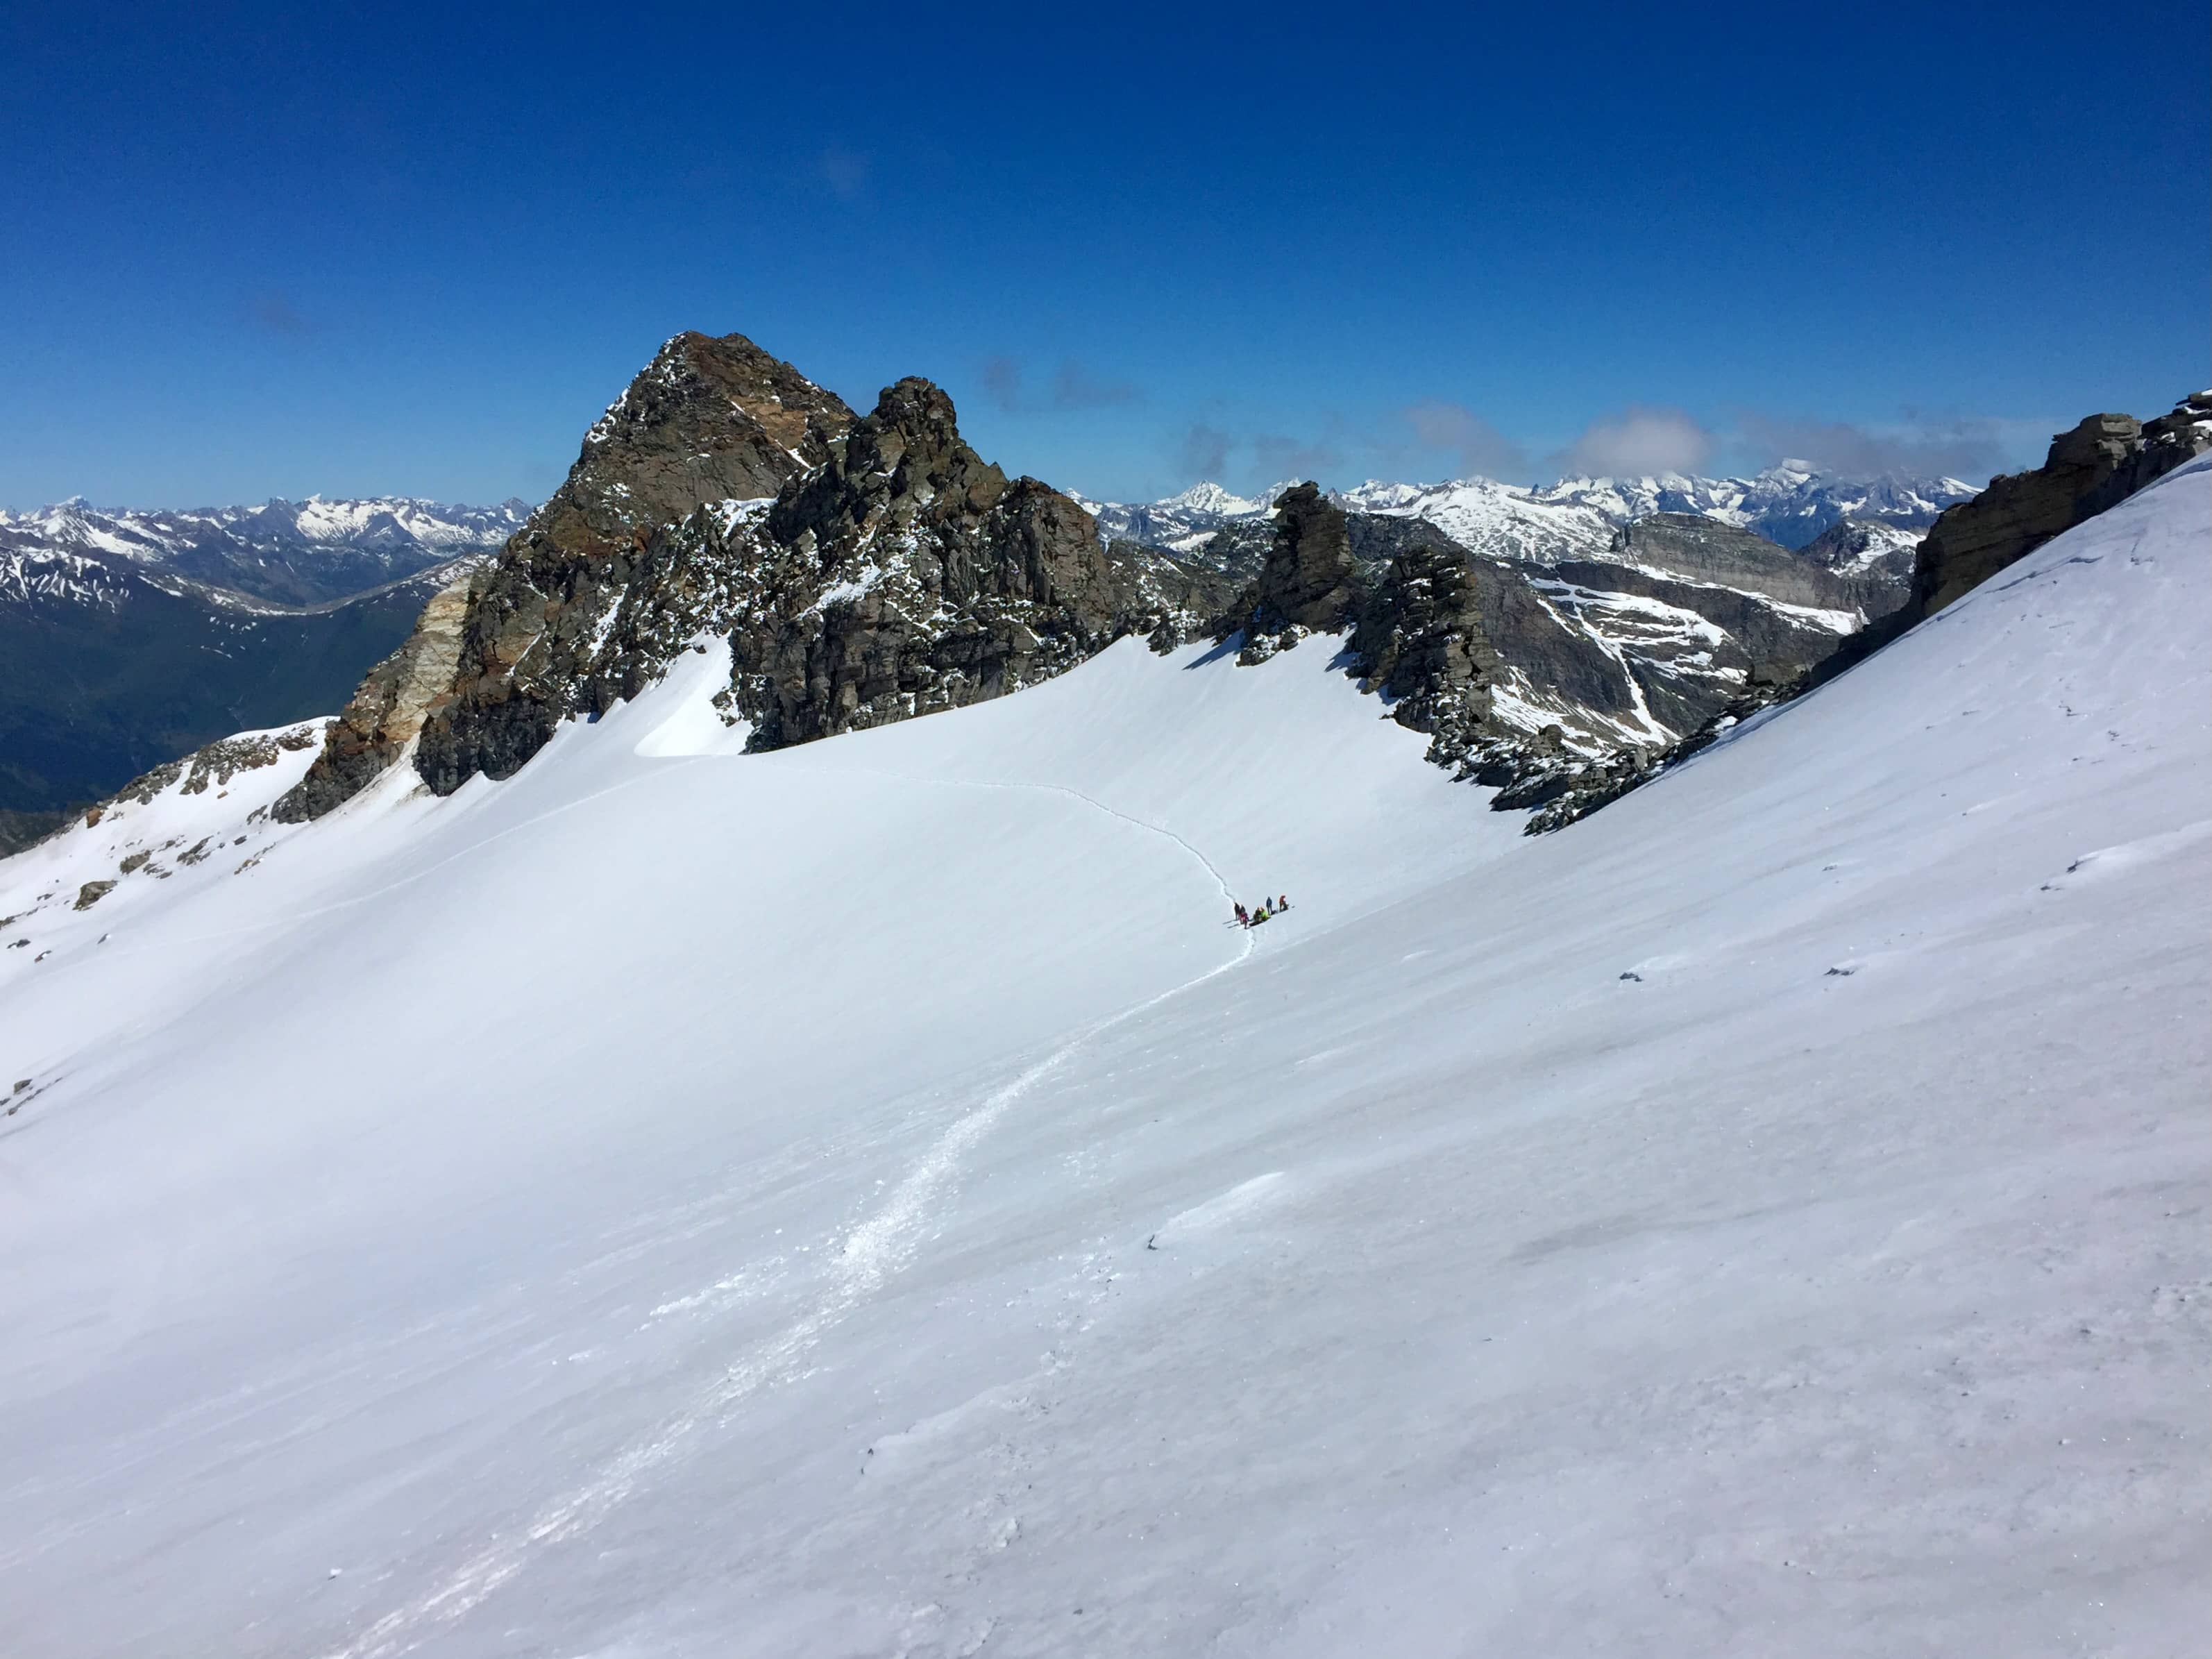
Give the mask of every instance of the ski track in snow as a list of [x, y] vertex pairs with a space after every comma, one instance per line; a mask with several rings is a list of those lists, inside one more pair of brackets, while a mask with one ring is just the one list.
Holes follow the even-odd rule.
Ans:
[[[589, 1482], [540, 1511], [517, 1536], [494, 1539], [431, 1594], [386, 1614], [346, 1644], [328, 1650], [328, 1659], [381, 1659], [419, 1646], [416, 1632], [426, 1624], [450, 1625], [465, 1617], [523, 1571], [540, 1548], [584, 1534], [621, 1505], [645, 1476], [668, 1462], [703, 1431], [720, 1426], [731, 1409], [763, 1389], [789, 1377], [821, 1338], [862, 1305], [912, 1259], [935, 1200], [971, 1152], [1013, 1105], [1096, 1037], [1242, 964], [1252, 956], [1255, 941], [1246, 929], [1235, 957], [1079, 1030], [945, 1128], [878, 1209], [847, 1235], [817, 1304], [806, 1316], [755, 1346], [648, 1438], [616, 1456]], [[871, 769], [871, 775], [907, 782], [1058, 793], [1175, 843], [1206, 869], [1231, 903], [1232, 891], [1212, 860], [1175, 831], [1121, 811], [1073, 788], [1049, 784], [921, 778]], [[520, 823], [441, 862], [447, 863], [554, 814]], [[364, 902], [370, 893], [330, 908]], [[429, 872], [391, 884], [402, 887]]]

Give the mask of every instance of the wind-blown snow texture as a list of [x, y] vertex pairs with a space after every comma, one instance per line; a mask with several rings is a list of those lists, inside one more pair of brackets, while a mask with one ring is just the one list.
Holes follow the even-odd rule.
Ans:
[[[0, 1049], [28, 1083], [0, 1126], [0, 1649], [18, 1653], [475, 1654], [2187, 1653], [2205, 1628], [2208, 1079], [2209, 472], [2202, 462], [2061, 538], [1822, 690], [1755, 720], [1601, 816], [1536, 842], [1466, 798], [1307, 644], [1256, 667], [1127, 642], [1018, 697], [763, 757], [714, 715], [718, 647], [592, 726], [571, 725], [520, 775], [434, 801], [386, 783], [303, 830], [253, 826], [255, 865], [129, 874], [86, 912], [63, 901], [210, 796], [159, 798], [0, 866], [0, 907], [32, 945], [0, 953]], [[1230, 899], [1271, 890], [1297, 907], [1251, 934], [1226, 927]], [[240, 825], [291, 764], [231, 786]]]

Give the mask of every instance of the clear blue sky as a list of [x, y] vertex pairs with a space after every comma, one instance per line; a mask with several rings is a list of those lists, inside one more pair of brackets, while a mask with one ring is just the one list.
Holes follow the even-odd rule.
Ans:
[[1548, 476], [1571, 466], [1903, 461], [1972, 474], [2036, 459], [2051, 428], [2100, 408], [2154, 413], [2212, 377], [2212, 151], [2208, 8], [2057, 6], [1295, 8], [715, 6], [710, 8], [106, 7], [21, 1], [1, 10], [0, 503], [194, 504], [310, 492], [542, 497], [574, 460], [582, 430], [671, 332], [743, 331], [860, 406], [904, 373], [938, 380], [984, 454], [1068, 488], [1123, 499], [1159, 495], [1209, 473], [1247, 487], [1279, 477]]

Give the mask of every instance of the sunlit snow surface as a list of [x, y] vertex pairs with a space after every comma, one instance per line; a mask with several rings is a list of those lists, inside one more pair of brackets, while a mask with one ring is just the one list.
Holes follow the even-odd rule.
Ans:
[[[258, 864], [113, 893], [0, 978], [0, 1070], [35, 1082], [0, 1143], [0, 1650], [28, 1654], [434, 1655], [2188, 1653], [2207, 1626], [2208, 894], [2212, 894], [2212, 475], [2195, 467], [2057, 542], [1863, 666], [1565, 833], [1527, 842], [1328, 667], [1324, 641], [1250, 669], [1123, 645], [1068, 677], [1000, 702], [761, 758], [706, 705], [724, 666], [710, 649], [638, 703], [563, 734], [515, 779], [433, 803], [395, 785], [307, 831], [266, 834]], [[64, 840], [0, 867], [0, 892], [82, 875], [113, 848]], [[1249, 935], [1224, 923], [1264, 890], [1295, 907]]]

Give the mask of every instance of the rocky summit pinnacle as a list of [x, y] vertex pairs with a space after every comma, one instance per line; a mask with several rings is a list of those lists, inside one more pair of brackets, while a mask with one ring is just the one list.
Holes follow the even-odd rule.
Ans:
[[1102, 544], [1095, 521], [1077, 501], [1032, 478], [1009, 479], [961, 438], [951, 399], [929, 380], [908, 377], [887, 388], [865, 418], [743, 337], [684, 334], [672, 339], [588, 434], [568, 482], [487, 569], [426, 613], [414, 639], [369, 675], [337, 722], [315, 766], [276, 810], [287, 820], [313, 818], [349, 797], [414, 745], [414, 766], [432, 792], [447, 794], [474, 775], [511, 776], [569, 716], [598, 714], [654, 682], [678, 651], [707, 636], [726, 639], [732, 672], [723, 709], [750, 723], [752, 746], [769, 749], [993, 697], [1064, 671], [1126, 633], [1143, 633], [1164, 646], [1199, 630], [1233, 586], [1220, 574], [1137, 544]]
[[1242, 629], [1247, 641], [1242, 660], [1255, 662], [1273, 653], [1272, 636], [1338, 629], [1348, 624], [1359, 605], [1362, 573], [1353, 551], [1346, 513], [1310, 481], [1285, 489], [1276, 499], [1272, 533], [1262, 563], [1220, 624], [1222, 633]]
[[738, 334], [716, 338], [690, 331], [671, 338], [587, 434], [567, 480], [447, 611], [422, 624], [450, 637], [409, 641], [407, 667], [379, 666], [335, 725], [324, 756], [275, 811], [291, 822], [320, 816], [393, 763], [414, 738], [417, 769], [434, 791], [447, 793], [479, 771], [495, 778], [512, 775], [578, 707], [575, 692], [595, 653], [597, 630], [635, 575], [640, 556], [654, 531], [709, 502], [770, 496], [793, 474], [826, 461], [854, 417], [843, 402]]

